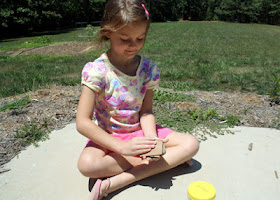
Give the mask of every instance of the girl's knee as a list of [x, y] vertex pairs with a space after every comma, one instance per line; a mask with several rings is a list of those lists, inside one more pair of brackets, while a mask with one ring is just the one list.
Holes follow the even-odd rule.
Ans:
[[192, 157], [198, 152], [199, 148], [199, 142], [196, 137], [193, 136], [193, 135], [181, 133], [173, 132], [175, 133], [170, 134], [168, 137], [169, 140], [167, 144], [167, 147], [170, 147], [177, 146], [179, 151], [180, 148], [180, 152], [186, 157], [187, 160], [190, 157]]
[[97, 178], [98, 176], [98, 172], [100, 171], [100, 167], [98, 165], [99, 162], [90, 155], [83, 155], [79, 158], [78, 162], [78, 166], [77, 164], [79, 170], [84, 176], [92, 178]]
[[196, 137], [192, 136], [194, 135], [189, 135], [189, 146], [193, 153], [196, 154], [198, 152], [200, 144]]
[[188, 158], [190, 156], [192, 157], [198, 152], [199, 148], [199, 142], [196, 137], [195, 137], [192, 135], [186, 135], [185, 139], [181, 141], [181, 146], [184, 150], [185, 154]]

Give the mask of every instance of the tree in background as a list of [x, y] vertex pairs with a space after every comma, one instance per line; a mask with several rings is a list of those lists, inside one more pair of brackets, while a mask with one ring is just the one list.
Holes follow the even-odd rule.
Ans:
[[61, 19], [63, 17], [58, 13], [56, 11], [56, 6], [58, 2], [55, 0], [41, 0], [37, 1], [27, 0], [23, 0], [19, 1], [15, 0], [2, 0], [0, 9], [1, 25], [1, 34], [7, 34], [12, 35], [25, 34], [31, 32], [35, 30], [40, 30], [43, 28], [53, 28], [56, 24], [57, 20]]
[[259, 22], [262, 23], [278, 25], [280, 25], [280, 1], [278, 0], [263, 0], [261, 1], [260, 2], [260, 7], [261, 7], [260, 11]]
[[[102, 17], [104, 8], [107, 0], [19, 0], [2, 0], [0, 3], [0, 37], [10, 37], [29, 34], [35, 31], [51, 30], [61, 28], [66, 28], [75, 27], [75, 22], [85, 22], [100, 21]], [[184, 20], [216, 20], [237, 22], [244, 23], [260, 23], [280, 25], [280, 0], [146, 0], [146, 5], [151, 15], [152, 21], [157, 22]]]
[[182, 1], [184, 2], [183, 19], [186, 20], [190, 20], [194, 21], [203, 20], [206, 18], [206, 13], [208, 5], [208, 1], [202, 0], [185, 0], [187, 1]]
[[236, 21], [242, 23], [257, 22], [258, 18], [259, 18], [260, 8], [260, 1], [262, 0], [222, 0], [220, 3], [219, 7], [214, 11], [220, 20], [227, 21]]
[[59, 28], [73, 27], [77, 21], [100, 21], [102, 16], [106, 0], [46, 0], [2, 0], [0, 4], [0, 17], [1, 21], [0, 26], [0, 37], [7, 36], [27, 35], [35, 31], [51, 30]]
[[149, 12], [150, 12], [152, 21], [160, 22], [171, 21], [176, 21], [181, 18], [182, 14], [183, 1], [181, 0], [149, 0], [151, 1], [146, 1]]

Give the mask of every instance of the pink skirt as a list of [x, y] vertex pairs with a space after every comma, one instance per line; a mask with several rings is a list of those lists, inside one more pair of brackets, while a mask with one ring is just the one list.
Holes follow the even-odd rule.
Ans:
[[[121, 134], [110, 134], [114, 137], [125, 142], [126, 142], [134, 138], [135, 137], [144, 137], [144, 132], [141, 130], [136, 131], [131, 133]], [[168, 128], [164, 128], [158, 125], [156, 125], [157, 137], [161, 139], [163, 139], [169, 134], [173, 132], [175, 132], [174, 131]], [[94, 141], [88, 140], [86, 146], [86, 147], [93, 146], [99, 146], [93, 142]]]

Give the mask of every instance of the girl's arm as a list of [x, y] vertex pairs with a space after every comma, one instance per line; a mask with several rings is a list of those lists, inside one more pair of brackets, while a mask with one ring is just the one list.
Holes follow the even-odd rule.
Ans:
[[153, 103], [153, 89], [151, 89], [146, 91], [146, 95], [145, 95], [140, 113], [140, 121], [141, 127], [146, 137], [153, 137], [151, 138], [157, 137], [156, 125], [156, 121], [155, 116], [154, 116], [152, 107]]
[[120, 141], [112, 137], [95, 123], [92, 121], [93, 113], [95, 106], [96, 93], [92, 90], [86, 86], [83, 86], [82, 92], [80, 98], [77, 111], [76, 120], [76, 127], [78, 131], [80, 133], [94, 142], [104, 147], [113, 151], [118, 152], [121, 150], [117, 147], [121, 147]]
[[97, 124], [92, 121], [93, 113], [95, 106], [96, 93], [92, 90], [86, 86], [83, 86], [81, 96], [79, 101], [77, 113], [76, 118], [76, 126], [78, 131], [83, 135], [101, 146], [123, 155], [133, 156], [136, 155], [148, 152], [154, 147], [154, 141], [150, 139], [138, 138], [132, 140], [128, 142], [124, 142], [113, 137], [105, 131], [98, 126]]
[[[156, 127], [156, 121], [155, 117], [153, 113], [152, 107], [153, 103], [153, 89], [151, 89], [146, 91], [146, 95], [145, 95], [140, 113], [140, 121], [141, 127], [143, 131], [145, 136], [148, 138], [154, 138], [158, 136], [157, 134]], [[151, 161], [156, 161], [160, 159], [161, 158], [155, 158], [143, 157]], [[166, 138], [162, 140], [164, 143], [168, 142], [168, 139]]]

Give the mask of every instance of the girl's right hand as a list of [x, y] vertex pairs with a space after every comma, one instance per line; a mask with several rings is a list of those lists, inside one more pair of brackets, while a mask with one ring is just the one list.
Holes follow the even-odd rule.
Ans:
[[125, 144], [121, 147], [120, 154], [127, 156], [134, 156], [149, 152], [151, 149], [155, 148], [155, 146], [156, 142], [154, 138], [144, 137], [135, 137], [129, 141], [124, 143]]

